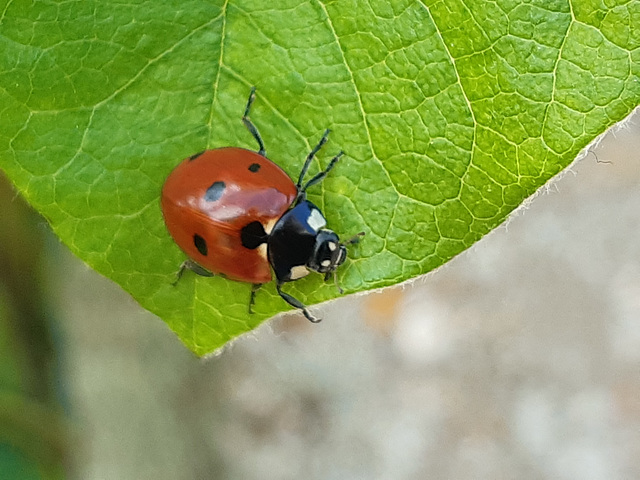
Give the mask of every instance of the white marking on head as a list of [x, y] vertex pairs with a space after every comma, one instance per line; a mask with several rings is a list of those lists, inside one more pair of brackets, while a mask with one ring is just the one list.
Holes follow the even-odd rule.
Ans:
[[330, 251], [332, 251], [336, 250], [337, 246], [335, 242], [328, 242], [328, 247]]
[[267, 244], [266, 242], [261, 244], [256, 249], [259, 255], [266, 260], [268, 259], [267, 248]]
[[304, 266], [303, 265], [299, 265], [291, 268], [290, 272], [290, 276], [291, 280], [296, 280], [305, 276], [309, 274], [309, 270]]
[[317, 232], [326, 225], [326, 220], [318, 209], [312, 209], [310, 214], [307, 220], [309, 226]]
[[321, 266], [326, 267], [328, 267], [331, 263], [331, 261], [327, 259], [326, 259], [321, 262]]

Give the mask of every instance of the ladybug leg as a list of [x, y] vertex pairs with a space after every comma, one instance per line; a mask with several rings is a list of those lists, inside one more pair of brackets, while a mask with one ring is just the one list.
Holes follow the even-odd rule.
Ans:
[[333, 275], [334, 283], [337, 289], [340, 294], [344, 294], [344, 290], [341, 287], [338, 282], [337, 276], [337, 272], [335, 270], [332, 272], [326, 272], [324, 280], [327, 281], [333, 272]]
[[309, 321], [313, 323], [317, 323], [322, 320], [314, 317], [309, 313], [305, 305], [298, 300], [292, 296], [282, 291], [281, 289], [282, 283], [276, 283], [276, 286], [278, 293], [283, 299], [286, 302], [290, 305], [301, 310], [304, 315]]
[[325, 130], [325, 131], [323, 136], [316, 146], [312, 150], [308, 155], [306, 159], [300, 174], [297, 184], [296, 184], [298, 191], [301, 191], [302, 182], [306, 174], [311, 162], [314, 157], [326, 142], [327, 142], [330, 131], [329, 129]]
[[251, 293], [250, 298], [249, 304], [249, 308], [248, 310], [250, 314], [254, 314], [252, 308], [255, 303], [255, 297], [257, 292], [263, 284], [257, 283], [252, 285]]
[[184, 271], [188, 269], [201, 276], [210, 277], [214, 276], [214, 274], [210, 272], [191, 260], [185, 260], [181, 265], [179, 269], [176, 274], [176, 278], [172, 284], [174, 287], [178, 283], [184, 273]]
[[266, 154], [265, 147], [262, 139], [256, 127], [252, 122], [249, 117], [250, 110], [255, 97], [256, 89], [254, 85], [251, 89], [249, 99], [248, 99], [244, 114], [242, 118], [243, 123], [252, 135], [257, 142], [259, 146], [258, 154], [265, 156]]
[[309, 187], [314, 185], [318, 183], [324, 179], [337, 162], [344, 154], [341, 150], [330, 162], [326, 169], [315, 175], [312, 179], [307, 182], [301, 190], [299, 190], [299, 198], [301, 194], [304, 195]]

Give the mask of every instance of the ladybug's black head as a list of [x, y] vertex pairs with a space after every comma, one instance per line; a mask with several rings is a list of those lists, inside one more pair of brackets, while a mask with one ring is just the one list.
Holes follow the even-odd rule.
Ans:
[[307, 263], [308, 268], [317, 272], [327, 274], [331, 273], [346, 260], [347, 252], [346, 247], [340, 243], [338, 235], [332, 231], [327, 229], [320, 229], [316, 236], [314, 248], [312, 254]]

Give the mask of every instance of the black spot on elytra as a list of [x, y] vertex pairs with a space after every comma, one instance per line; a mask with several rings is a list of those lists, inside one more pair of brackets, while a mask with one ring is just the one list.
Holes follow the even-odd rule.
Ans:
[[249, 166], [248, 170], [252, 172], [253, 173], [255, 173], [259, 171], [261, 167], [261, 165], [257, 163], [254, 163]]
[[246, 248], [250, 249], [254, 249], [263, 243], [267, 242], [267, 235], [262, 224], [258, 221], [255, 221], [248, 224], [241, 229], [241, 239], [242, 245]]
[[206, 151], [202, 151], [189, 157], [189, 160], [192, 161], [194, 160], [203, 154]]
[[206, 242], [204, 238], [197, 234], [194, 234], [193, 238], [194, 244], [199, 252], [204, 256], [207, 256], [208, 252], [208, 247]]
[[219, 200], [223, 193], [226, 187], [225, 183], [222, 181], [216, 181], [208, 188], [205, 194], [204, 199], [208, 202], [213, 202]]

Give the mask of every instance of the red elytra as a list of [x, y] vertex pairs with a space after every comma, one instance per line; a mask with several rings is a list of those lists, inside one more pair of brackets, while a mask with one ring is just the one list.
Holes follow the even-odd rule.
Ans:
[[[176, 242], [190, 258], [210, 272], [223, 273], [230, 279], [257, 284], [266, 283], [272, 281], [272, 271], [264, 250], [260, 248], [248, 249], [242, 246], [241, 231], [247, 224], [257, 221], [266, 226], [271, 225], [287, 211], [295, 199], [298, 192], [295, 184], [281, 168], [258, 153], [241, 148], [227, 147], [206, 151], [185, 160], [175, 168], [165, 182], [162, 192], [162, 208], [168, 230]], [[206, 242], [198, 247], [192, 238], [198, 234]]]

